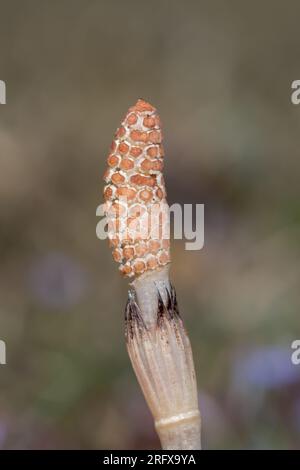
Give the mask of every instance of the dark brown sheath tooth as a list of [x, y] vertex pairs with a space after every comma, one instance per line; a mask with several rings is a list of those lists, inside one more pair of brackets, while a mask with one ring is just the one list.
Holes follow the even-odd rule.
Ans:
[[135, 299], [134, 293], [130, 290], [128, 293], [128, 298], [125, 309], [125, 335], [126, 341], [133, 339], [134, 335], [136, 331], [141, 334], [143, 330], [146, 331], [147, 329], [143, 319], [138, 305]]

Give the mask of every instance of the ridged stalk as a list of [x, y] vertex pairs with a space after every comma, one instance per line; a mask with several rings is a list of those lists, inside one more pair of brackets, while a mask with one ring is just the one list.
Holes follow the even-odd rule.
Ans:
[[[125, 311], [127, 349], [136, 375], [146, 400], [154, 418], [155, 426], [161, 442], [162, 448], [171, 450], [200, 449], [200, 415], [198, 405], [196, 380], [191, 345], [178, 310], [175, 288], [170, 284], [166, 272], [159, 275], [152, 273], [139, 278], [137, 283], [133, 281]], [[138, 301], [141, 297], [148, 300], [140, 305]], [[150, 295], [145, 297], [145, 289]]]

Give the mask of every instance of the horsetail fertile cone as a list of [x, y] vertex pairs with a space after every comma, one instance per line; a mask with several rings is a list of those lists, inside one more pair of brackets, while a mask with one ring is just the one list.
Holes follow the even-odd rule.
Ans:
[[166, 199], [166, 191], [162, 172], [164, 155], [160, 120], [155, 108], [144, 100], [138, 100], [136, 104], [130, 108], [115, 135], [107, 161], [108, 167], [104, 176], [106, 184], [104, 189], [105, 213], [107, 218], [109, 243], [113, 250], [113, 258], [118, 262], [121, 273], [131, 279], [129, 294], [125, 310], [126, 336], [127, 349], [136, 375], [154, 419], [156, 429], [160, 438], [163, 449], [200, 449], [200, 415], [198, 407], [197, 388], [191, 346], [179, 314], [175, 290], [169, 280], [170, 247], [169, 236], [169, 209]]

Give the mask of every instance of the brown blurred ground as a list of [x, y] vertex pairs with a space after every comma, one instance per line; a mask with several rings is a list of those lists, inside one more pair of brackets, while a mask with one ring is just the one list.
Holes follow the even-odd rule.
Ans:
[[166, 174], [169, 202], [205, 203], [205, 248], [199, 252], [185, 251], [183, 242], [173, 242], [172, 277], [178, 293], [180, 307], [191, 336], [199, 382], [204, 448], [300, 448], [300, 367], [290, 365], [290, 343], [300, 337], [299, 314], [300, 249], [299, 148], [300, 107], [290, 104], [290, 82], [300, 78], [299, 2], [134, 1], [64, 0], [58, 1], [0, 1], [0, 78], [7, 83], [7, 105], [0, 107], [0, 225], [1, 229], [0, 302], [0, 336], [7, 344], [7, 365], [0, 368], [0, 448], [154, 448], [158, 446], [151, 420], [127, 358], [123, 337], [123, 314], [127, 285], [119, 276], [106, 243], [95, 238], [96, 208], [102, 200], [102, 175], [112, 135], [127, 108], [141, 96], [158, 106], [165, 128]]

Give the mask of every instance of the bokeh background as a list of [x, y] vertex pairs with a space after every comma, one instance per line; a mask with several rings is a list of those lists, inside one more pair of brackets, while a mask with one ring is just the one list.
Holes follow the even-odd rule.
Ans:
[[0, 1], [0, 78], [7, 84], [7, 104], [0, 107], [0, 251], [0, 339], [7, 341], [7, 365], [0, 366], [0, 447], [4, 449], [32, 449], [159, 448], [150, 416], [129, 363], [124, 343], [123, 313], [128, 285], [119, 275], [106, 242], [96, 239], [96, 207], [101, 203], [106, 155], [114, 132], [128, 107], [141, 96], [158, 107], [165, 128], [166, 176], [169, 203], [205, 203], [205, 249], [186, 252], [183, 241], [172, 242], [172, 278], [177, 290], [180, 309], [191, 336], [199, 385], [199, 397], [203, 418], [203, 448], [300, 448], [300, 367], [291, 365], [291, 342], [299, 337], [300, 228], [299, 149], [300, 108], [291, 104], [291, 82], [300, 78], [299, 1], [174, 1], [26, 0]]

